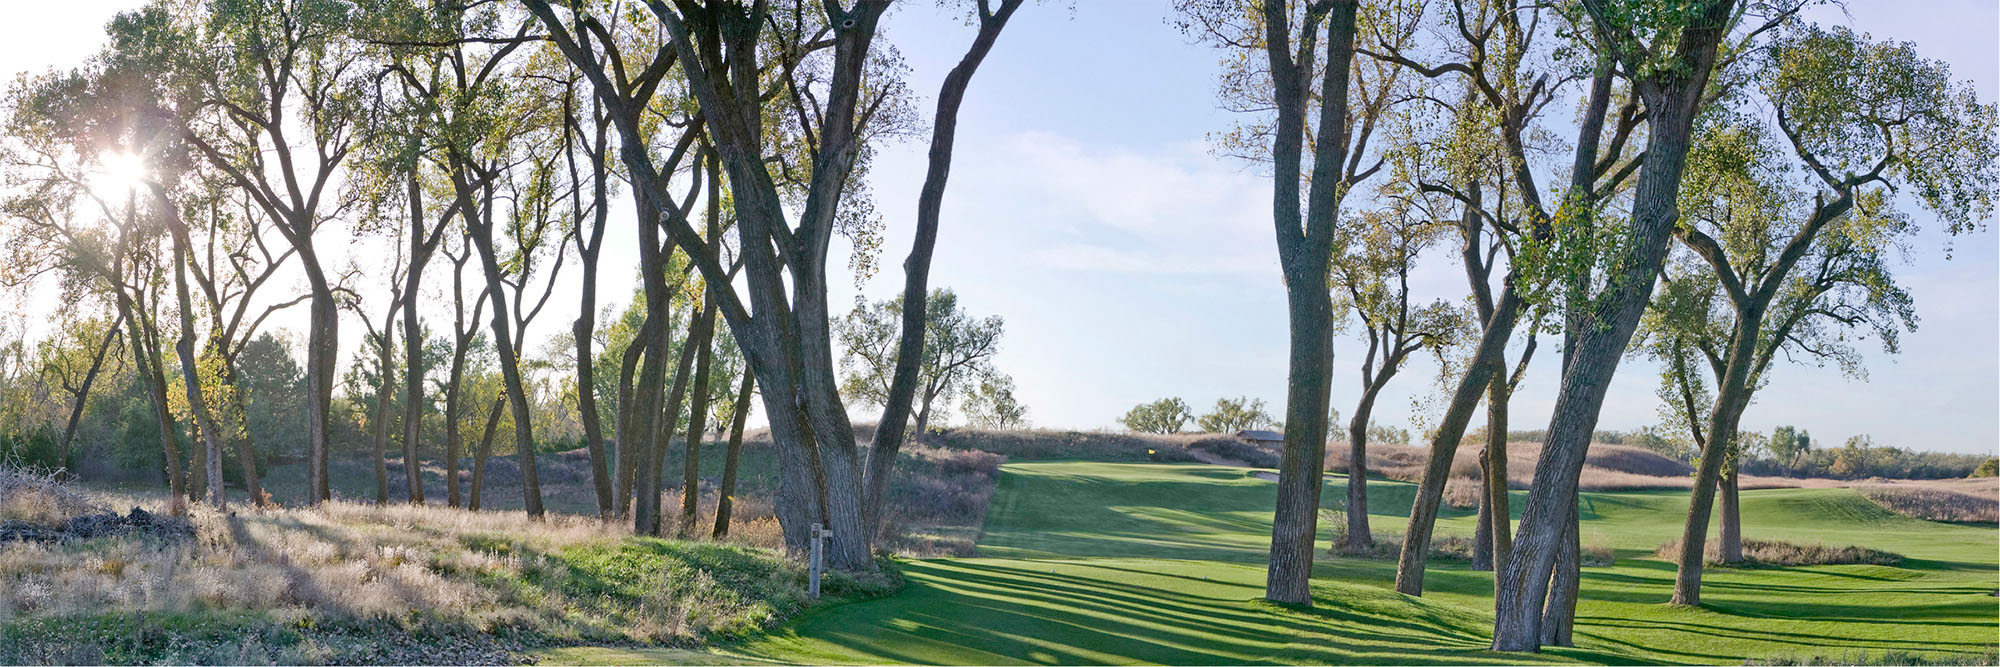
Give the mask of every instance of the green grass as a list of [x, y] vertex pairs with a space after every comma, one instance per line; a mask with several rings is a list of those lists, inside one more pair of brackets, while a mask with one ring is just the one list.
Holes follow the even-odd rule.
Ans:
[[[1905, 555], [1902, 567], [1860, 565], [1711, 569], [1705, 578], [1704, 604], [1697, 608], [1667, 607], [1674, 567], [1649, 555], [1677, 533], [1686, 511], [1685, 492], [1587, 493], [1582, 495], [1583, 541], [1612, 548], [1617, 564], [1584, 570], [1575, 647], [1528, 655], [1488, 653], [1492, 575], [1445, 563], [1430, 567], [1427, 596], [1414, 598], [1393, 593], [1394, 562], [1324, 556], [1330, 534], [1322, 531], [1312, 610], [1280, 607], [1259, 600], [1275, 485], [1240, 470], [1197, 465], [1036, 462], [1007, 465], [979, 546], [983, 558], [911, 562], [904, 569], [909, 585], [896, 596], [814, 609], [772, 633], [717, 647], [715, 654], [622, 655], [623, 661], [1002, 664], [1103, 663], [1229, 664], [1542, 662], [1736, 664], [1750, 660], [1897, 653], [1949, 658], [1988, 655], [2000, 631], [1994, 594], [2000, 576], [2000, 535], [1993, 528], [1935, 523], [1895, 516], [1846, 489], [1792, 489], [1743, 492], [1744, 529], [1749, 537], [1871, 546]], [[1378, 535], [1401, 532], [1414, 487], [1405, 483], [1371, 480], [1371, 521]], [[1442, 534], [1469, 534], [1474, 520], [1468, 511], [1447, 511], [1439, 524]], [[1330, 476], [1322, 497], [1329, 509], [1342, 499], [1344, 479]]]

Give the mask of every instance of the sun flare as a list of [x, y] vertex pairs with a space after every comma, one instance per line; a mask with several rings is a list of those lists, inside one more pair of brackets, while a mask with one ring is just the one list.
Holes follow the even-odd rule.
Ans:
[[107, 197], [122, 196], [142, 186], [147, 175], [146, 162], [142, 155], [124, 152], [111, 152], [99, 157], [97, 166], [90, 178], [90, 188], [100, 196]]

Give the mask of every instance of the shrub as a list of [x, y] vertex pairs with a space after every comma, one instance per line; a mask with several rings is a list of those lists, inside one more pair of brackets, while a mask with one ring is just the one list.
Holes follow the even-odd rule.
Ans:
[[[1759, 565], [1788, 566], [1859, 564], [1894, 566], [1900, 564], [1903, 557], [1899, 554], [1858, 546], [1831, 546], [1819, 543], [1803, 544], [1782, 541], [1743, 539], [1742, 549], [1745, 562]], [[1711, 566], [1730, 565], [1721, 561], [1719, 540], [1707, 540], [1706, 545], [1705, 563]], [[1678, 560], [1681, 542], [1677, 539], [1664, 544], [1655, 552], [1656, 556], [1669, 560]]]
[[1990, 457], [1984, 461], [1971, 473], [1970, 477], [1977, 478], [1982, 478], [2000, 476], [2000, 458]]
[[18, 466], [56, 470], [68, 468], [68, 462], [64, 458], [57, 436], [45, 430], [36, 430], [31, 432], [0, 435], [0, 464], [11, 463]]

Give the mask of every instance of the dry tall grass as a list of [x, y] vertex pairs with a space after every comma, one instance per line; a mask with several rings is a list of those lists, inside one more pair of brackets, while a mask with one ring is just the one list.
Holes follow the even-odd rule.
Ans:
[[[534, 638], [538, 641], [628, 641], [682, 645], [765, 627], [805, 606], [803, 574], [799, 565], [770, 550], [728, 544], [639, 539], [592, 519], [555, 515], [536, 522], [517, 512], [480, 512], [399, 504], [380, 506], [334, 501], [315, 509], [243, 510], [227, 514], [195, 508], [193, 540], [164, 540], [135, 535], [56, 543], [0, 543], [0, 622], [138, 612], [253, 613], [281, 627], [324, 622], [387, 622], [408, 628]], [[97, 494], [94, 505], [157, 504], [158, 498]], [[757, 526], [770, 519], [753, 505], [739, 534], [769, 540]], [[834, 593], [879, 589], [883, 582], [845, 580], [831, 584]]]
[[[1857, 546], [1833, 546], [1817, 543], [1806, 544], [1772, 540], [1744, 539], [1741, 545], [1745, 562], [1762, 565], [1791, 566], [1849, 564], [1868, 564], [1894, 566], [1901, 563], [1902, 556], [1895, 553]], [[1654, 554], [1660, 558], [1675, 562], [1680, 555], [1681, 541], [1676, 539], [1662, 545]], [[1725, 565], [1721, 558], [1719, 540], [1706, 540], [1705, 561], [1708, 565]]]
[[1854, 487], [1863, 496], [1891, 511], [1916, 518], [1937, 521], [1991, 524], [2000, 523], [2000, 499], [1935, 486], [1874, 484]]
[[61, 483], [54, 472], [0, 465], [0, 521], [21, 521], [45, 525], [55, 525], [98, 509], [82, 493]]

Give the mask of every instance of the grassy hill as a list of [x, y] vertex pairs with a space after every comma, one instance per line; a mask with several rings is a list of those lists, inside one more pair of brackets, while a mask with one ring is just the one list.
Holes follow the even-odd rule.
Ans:
[[[569, 651], [549, 655], [557, 661], [631, 660], [994, 664], [1106, 663], [1393, 664], [1562, 662], [1725, 664], [1818, 656], [1874, 661], [1893, 651], [1943, 660], [1989, 660], [2000, 625], [1993, 596], [2000, 573], [2000, 535], [1991, 527], [1942, 524], [1895, 516], [1847, 489], [1775, 489], [1744, 492], [1745, 533], [1752, 538], [1867, 545], [1905, 555], [1901, 567], [1863, 565], [1710, 569], [1701, 608], [1667, 608], [1674, 566], [1650, 554], [1678, 532], [1686, 498], [1672, 491], [1583, 494], [1583, 540], [1611, 549], [1615, 565], [1585, 569], [1575, 648], [1550, 649], [1539, 655], [1488, 654], [1492, 575], [1447, 562], [1432, 565], [1427, 596], [1415, 599], [1392, 592], [1393, 561], [1322, 556], [1315, 572], [1315, 609], [1287, 609], [1261, 602], [1263, 551], [1275, 485], [1241, 470], [1210, 466], [1031, 461], [1006, 465], [978, 548], [983, 558], [916, 561], [906, 566], [907, 587], [892, 597], [813, 610], [775, 632], [721, 647], [721, 654]], [[1412, 485], [1386, 481], [1370, 485], [1377, 539], [1394, 539], [1412, 495]], [[1465, 535], [1473, 525], [1469, 513], [1447, 511], [1440, 532]], [[1322, 495], [1331, 509], [1342, 499], [1344, 479], [1332, 477]]]

